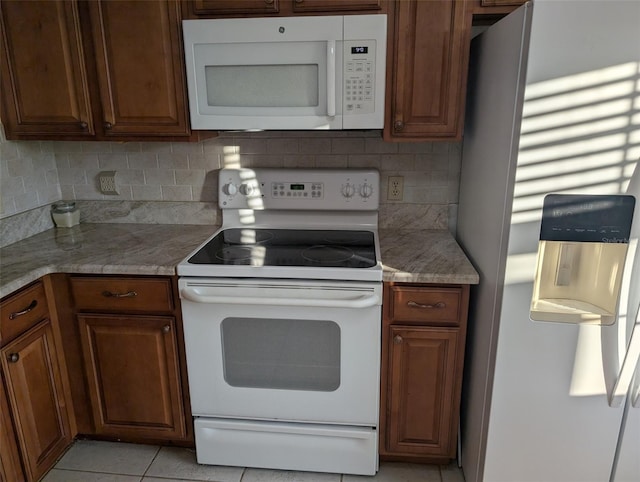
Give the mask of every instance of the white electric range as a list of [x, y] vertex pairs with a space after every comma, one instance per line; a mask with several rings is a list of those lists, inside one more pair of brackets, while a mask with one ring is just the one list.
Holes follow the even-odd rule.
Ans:
[[379, 196], [379, 173], [373, 170], [223, 169], [219, 175], [219, 203], [223, 218], [222, 227], [178, 266], [192, 410], [194, 420], [198, 463], [373, 475], [377, 471], [382, 274], [377, 231]]

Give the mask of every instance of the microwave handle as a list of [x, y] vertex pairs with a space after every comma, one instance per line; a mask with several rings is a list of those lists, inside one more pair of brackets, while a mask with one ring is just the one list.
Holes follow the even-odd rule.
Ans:
[[326, 68], [327, 74], [327, 116], [332, 117], [336, 116], [336, 44], [335, 40], [327, 40], [327, 64]]

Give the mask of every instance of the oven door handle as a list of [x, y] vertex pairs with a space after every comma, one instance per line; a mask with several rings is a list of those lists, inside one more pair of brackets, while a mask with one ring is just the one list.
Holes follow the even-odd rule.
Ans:
[[376, 294], [369, 294], [347, 299], [328, 299], [294, 298], [236, 297], [224, 296], [204, 295], [191, 288], [183, 288], [180, 295], [186, 300], [198, 303], [219, 304], [258, 305], [291, 306], [341, 308], [367, 308], [381, 304], [379, 298]]

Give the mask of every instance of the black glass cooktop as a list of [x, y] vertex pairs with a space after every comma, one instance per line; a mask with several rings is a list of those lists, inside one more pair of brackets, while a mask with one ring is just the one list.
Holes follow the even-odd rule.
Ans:
[[368, 268], [376, 265], [374, 235], [369, 231], [329, 230], [260, 229], [233, 228], [224, 230], [212, 239], [187, 261], [193, 264], [268, 266], [338, 267], [343, 268]]

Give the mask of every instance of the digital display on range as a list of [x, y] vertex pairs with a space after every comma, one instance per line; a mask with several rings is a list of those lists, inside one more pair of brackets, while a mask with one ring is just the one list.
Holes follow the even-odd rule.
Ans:
[[298, 191], [306, 189], [305, 188], [304, 184], [291, 184], [290, 186], [290, 190], [294, 191]]
[[351, 54], [367, 54], [368, 52], [368, 46], [353, 46], [355, 47], [351, 47]]

